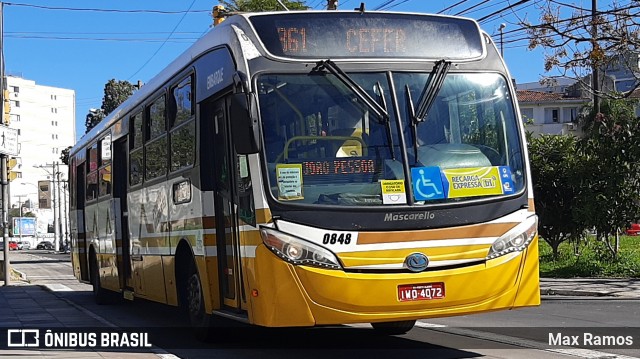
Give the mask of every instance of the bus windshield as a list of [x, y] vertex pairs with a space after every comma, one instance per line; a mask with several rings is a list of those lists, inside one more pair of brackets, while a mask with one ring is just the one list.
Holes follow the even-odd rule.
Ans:
[[[333, 74], [313, 72], [308, 74], [263, 74], [258, 79], [259, 99], [269, 187], [275, 199], [289, 203], [356, 206], [412, 204], [425, 205], [515, 194], [524, 189], [524, 161], [513, 103], [506, 81], [501, 75], [490, 73], [447, 73], [424, 118], [416, 120], [414, 107], [422, 96], [432, 75], [421, 72], [351, 73], [347, 75], [383, 107], [397, 103], [399, 107], [387, 109], [391, 126], [372, 112], [354, 91], [336, 79]], [[406, 150], [406, 162], [402, 153], [403, 146]]]

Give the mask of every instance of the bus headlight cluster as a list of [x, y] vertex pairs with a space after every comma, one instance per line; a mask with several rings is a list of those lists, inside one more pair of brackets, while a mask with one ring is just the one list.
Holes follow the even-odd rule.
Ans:
[[538, 221], [536, 215], [533, 215], [498, 239], [492, 244], [487, 255], [486, 259], [491, 259], [499, 257], [512, 252], [516, 252], [524, 250], [531, 242], [537, 233], [537, 227]]
[[263, 243], [274, 253], [288, 262], [297, 265], [306, 265], [330, 269], [341, 269], [341, 266], [336, 256], [330, 251], [320, 246], [297, 237], [277, 230], [272, 228], [261, 227], [260, 232]]

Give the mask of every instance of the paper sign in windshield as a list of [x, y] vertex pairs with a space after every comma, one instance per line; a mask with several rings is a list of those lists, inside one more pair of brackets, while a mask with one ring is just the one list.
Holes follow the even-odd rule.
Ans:
[[302, 164], [278, 164], [276, 167], [276, 175], [278, 187], [278, 199], [285, 200], [296, 200], [303, 199], [302, 185], [303, 181], [302, 174]]
[[443, 178], [446, 182], [445, 186], [447, 190], [447, 198], [457, 198], [509, 194], [514, 193], [513, 183], [511, 176], [510, 168], [506, 166], [496, 166], [494, 167], [460, 168], [461, 169], [446, 169], [442, 170]]
[[382, 194], [383, 204], [406, 204], [406, 194], [404, 180], [382, 180], [381, 183]]

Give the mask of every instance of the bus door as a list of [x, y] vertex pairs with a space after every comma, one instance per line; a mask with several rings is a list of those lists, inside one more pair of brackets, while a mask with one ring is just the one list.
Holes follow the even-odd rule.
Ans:
[[75, 195], [76, 201], [76, 232], [77, 230], [76, 238], [77, 242], [76, 245], [79, 251], [78, 255], [81, 277], [80, 279], [84, 281], [89, 281], [90, 277], [88, 265], [88, 257], [89, 251], [84, 221], [85, 207], [85, 187], [86, 183], [85, 170], [86, 163], [83, 162], [76, 167], [76, 191]]
[[[128, 173], [127, 158], [127, 149], [128, 143], [125, 136], [113, 143], [113, 156], [112, 177], [114, 209], [114, 214], [116, 221], [116, 238], [117, 248], [121, 248], [121, 255], [117, 256], [117, 262], [120, 284], [120, 288], [125, 289], [129, 286], [131, 275], [131, 259], [128, 223], [127, 194]], [[117, 209], [119, 203], [119, 211]]]
[[240, 259], [240, 249], [238, 227], [238, 206], [235, 200], [236, 196], [236, 176], [237, 160], [230, 139], [230, 132], [225, 99], [213, 103], [209, 113], [211, 117], [204, 120], [212, 122], [214, 161], [214, 179], [216, 235], [221, 303], [227, 309], [241, 311], [241, 306], [244, 299]]

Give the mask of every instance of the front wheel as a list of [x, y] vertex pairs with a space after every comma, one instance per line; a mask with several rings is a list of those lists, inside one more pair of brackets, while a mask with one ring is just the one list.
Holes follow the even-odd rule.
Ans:
[[195, 331], [196, 337], [201, 340], [208, 340], [210, 336], [210, 323], [211, 317], [205, 312], [204, 296], [200, 277], [194, 262], [192, 262], [188, 273], [185, 290], [186, 307], [191, 325]]
[[376, 332], [387, 335], [397, 335], [404, 334], [411, 330], [415, 326], [416, 320], [408, 320], [406, 321], [380, 322], [381, 323], [370, 323]]

